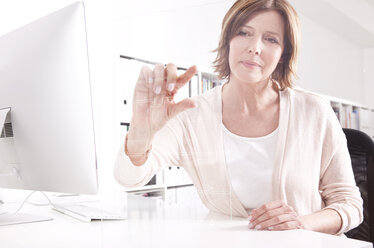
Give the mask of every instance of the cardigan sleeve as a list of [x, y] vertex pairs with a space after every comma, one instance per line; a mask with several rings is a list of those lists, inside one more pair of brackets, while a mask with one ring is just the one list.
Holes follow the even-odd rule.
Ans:
[[363, 220], [363, 202], [358, 188], [356, 185], [353, 173], [350, 156], [348, 151], [346, 138], [338, 121], [334, 115], [331, 119], [331, 122], [326, 132], [328, 137], [324, 138], [327, 140], [324, 149], [332, 152], [327, 157], [327, 161], [326, 165], [322, 167], [322, 175], [320, 179], [320, 189], [322, 198], [325, 204], [325, 209], [333, 209], [339, 213], [342, 223], [341, 227], [337, 234], [338, 235], [342, 234], [359, 225]]
[[173, 126], [179, 123], [171, 119], [162, 129], [157, 132], [152, 142], [152, 148], [145, 163], [140, 166], [135, 166], [124, 152], [125, 143], [121, 146], [117, 156], [114, 168], [114, 177], [118, 183], [127, 188], [139, 187], [143, 186], [151, 180], [154, 175], [165, 167], [176, 166], [181, 166], [180, 159], [180, 146]]

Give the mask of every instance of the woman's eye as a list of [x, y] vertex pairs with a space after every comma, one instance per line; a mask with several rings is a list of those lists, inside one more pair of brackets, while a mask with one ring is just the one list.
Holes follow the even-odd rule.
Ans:
[[269, 37], [269, 38], [264, 39], [266, 40], [273, 44], [278, 44], [279, 43], [277, 39]]
[[252, 35], [248, 32], [243, 31], [239, 31], [239, 34], [237, 35], [242, 36], [250, 36]]

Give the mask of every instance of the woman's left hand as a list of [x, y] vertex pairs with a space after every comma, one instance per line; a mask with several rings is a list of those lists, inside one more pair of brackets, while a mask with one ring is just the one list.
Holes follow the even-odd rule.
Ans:
[[292, 207], [281, 201], [275, 201], [263, 205], [259, 208], [252, 210], [252, 211], [248, 218], [249, 219], [249, 223], [248, 227], [251, 229], [262, 230], [280, 230], [301, 229], [305, 229], [304, 225], [300, 216], [296, 213]]

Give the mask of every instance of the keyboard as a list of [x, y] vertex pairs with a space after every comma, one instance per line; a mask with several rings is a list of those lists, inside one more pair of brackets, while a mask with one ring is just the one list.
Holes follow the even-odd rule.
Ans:
[[53, 204], [52, 209], [72, 217], [85, 222], [89, 222], [97, 220], [124, 220], [128, 218], [123, 214], [121, 214], [109, 211], [96, 207], [78, 204], [67, 205]]

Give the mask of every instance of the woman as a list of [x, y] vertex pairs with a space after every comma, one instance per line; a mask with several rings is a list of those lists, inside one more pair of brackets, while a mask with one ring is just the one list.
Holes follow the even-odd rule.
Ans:
[[142, 69], [134, 93], [133, 115], [130, 128], [115, 167], [115, 176], [118, 182], [127, 187], [134, 187], [146, 184], [158, 170], [171, 165], [183, 166], [192, 179], [204, 204], [213, 211], [248, 217], [250, 229], [283, 230], [299, 228], [340, 235], [362, 222], [362, 200], [355, 184], [345, 137], [340, 125], [328, 103], [319, 96], [291, 88], [299, 42], [298, 15], [286, 0], [237, 0], [224, 17], [215, 67], [220, 77], [226, 79], [226, 83], [200, 96], [174, 103], [173, 96], [196, 72], [196, 67], [189, 68], [186, 73], [177, 78], [175, 64], [156, 65], [153, 71], [147, 68]]

